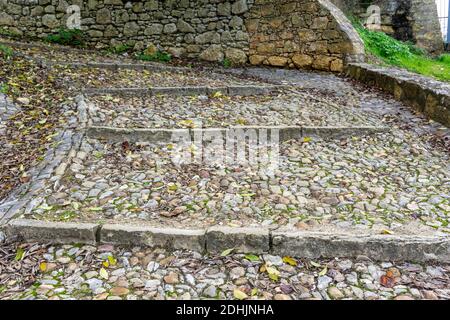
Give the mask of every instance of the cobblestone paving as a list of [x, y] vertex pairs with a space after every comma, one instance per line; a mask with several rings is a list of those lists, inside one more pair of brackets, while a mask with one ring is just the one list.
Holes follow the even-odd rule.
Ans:
[[429, 150], [402, 131], [393, 136], [389, 134], [379, 134], [373, 137], [349, 138], [338, 141], [325, 141], [316, 139], [306, 142], [288, 141], [282, 145], [279, 168], [271, 175], [255, 166], [247, 165], [241, 166], [229, 162], [215, 165], [189, 164], [178, 166], [172, 162], [171, 149], [167, 146], [139, 144], [125, 147], [121, 144], [104, 144], [95, 140], [85, 140], [55, 193], [50, 188], [41, 206], [31, 211], [29, 216], [55, 220], [83, 220], [112, 219], [119, 221], [140, 219], [153, 224], [165, 226], [209, 226], [217, 223], [231, 225], [252, 225], [260, 223], [275, 226], [288, 224], [302, 228], [305, 222], [311, 224], [333, 224], [344, 227], [359, 225], [369, 228], [373, 226], [397, 227], [404, 223], [414, 221], [448, 232], [450, 183], [447, 156], [435, 150]]
[[[415, 225], [415, 232], [448, 233], [450, 207], [449, 130], [413, 112], [407, 107], [379, 93], [333, 75], [268, 69], [224, 70], [213, 73], [206, 69], [195, 73], [88, 69], [60, 68], [64, 80], [74, 79], [80, 87], [221, 85], [272, 82], [288, 84], [299, 92], [277, 97], [216, 97], [128, 99], [91, 98], [97, 109], [69, 107], [65, 112], [68, 121], [56, 138], [55, 148], [47, 153], [41, 167], [32, 169], [30, 181], [5, 200], [0, 201], [0, 217], [13, 214], [28, 218], [63, 221], [123, 222], [185, 228], [215, 225], [286, 227], [290, 229], [317, 229], [327, 227], [352, 228], [355, 232], [402, 233], [405, 226]], [[155, 249], [73, 245], [51, 246], [15, 243], [0, 245], [0, 299], [167, 299], [232, 298], [236, 296], [256, 299], [449, 299], [449, 265], [418, 265], [410, 263], [375, 263], [362, 256], [348, 260], [314, 261], [282, 257], [245, 255], [209, 256], [187, 251], [169, 252]], [[279, 168], [273, 172], [262, 170], [261, 166], [208, 163], [178, 165], [172, 162], [173, 145], [130, 144], [115, 144], [87, 138], [83, 131], [90, 123], [128, 127], [190, 127], [192, 118], [203, 118], [205, 126], [244, 124], [313, 124], [318, 125], [383, 124], [393, 129], [389, 133], [329, 140], [307, 137], [302, 140], [284, 142], [280, 147]], [[290, 109], [297, 105], [307, 105], [306, 109], [294, 110], [288, 114], [278, 108]], [[0, 114], [7, 114], [5, 99], [0, 95]], [[143, 105], [149, 106], [144, 113], [137, 108]]]
[[[34, 46], [30, 48], [15, 45], [15, 43], [0, 37], [0, 41], [11, 43], [10, 47], [14, 47], [14, 51], [40, 61], [56, 63], [113, 63], [117, 62], [126, 63], [136, 63], [136, 60], [126, 54], [118, 55], [104, 51], [78, 50], [65, 46], [61, 46], [53, 44], [45, 44], [41, 42], [35, 42], [31, 41], [27, 43]], [[142, 61], [142, 63], [155, 64]]]
[[6, 129], [6, 125], [5, 121], [16, 113], [17, 113], [19, 109], [14, 104], [7, 100], [7, 96], [1, 93], [0, 94], [0, 135], [4, 133]]
[[287, 92], [277, 95], [241, 97], [228, 97], [224, 96], [216, 97], [201, 96], [195, 97], [173, 97], [163, 96], [127, 99], [104, 96], [90, 99], [92, 106], [89, 113], [93, 124], [117, 127], [156, 128], [180, 128], [192, 126], [191, 121], [201, 121], [202, 127], [224, 127], [244, 125], [257, 126], [282, 126], [348, 126], [380, 126], [379, 119], [361, 111], [360, 108], [350, 107], [342, 107], [323, 97], [299, 90], [298, 92]]
[[[311, 110], [304, 118], [326, 119], [327, 111], [334, 108], [337, 112], [371, 124], [376, 121], [392, 126], [392, 132], [368, 137], [353, 137], [337, 140], [305, 139], [301, 141], [287, 141], [280, 146], [279, 169], [272, 174], [267, 174], [260, 166], [218, 165], [214, 163], [203, 163], [178, 166], [173, 163], [172, 145], [147, 145], [111, 144], [80, 137], [71, 147], [63, 164], [53, 164], [54, 173], [46, 171], [39, 181], [39, 185], [32, 188], [34, 195], [26, 200], [19, 212], [21, 216], [62, 221], [110, 221], [145, 222], [152, 225], [194, 227], [222, 224], [234, 226], [264, 225], [273, 227], [284, 226], [301, 229], [326, 225], [380, 230], [396, 229], [413, 222], [448, 233], [449, 197], [450, 189], [448, 152], [432, 143], [441, 128], [405, 110], [400, 110], [397, 104], [375, 92], [360, 90], [349, 82], [331, 75], [297, 73], [290, 78], [283, 72], [283, 77], [291, 80], [292, 85], [303, 84], [303, 91], [286, 96], [276, 97], [285, 103], [273, 103], [275, 108], [316, 101], [316, 114]], [[181, 103], [190, 102], [194, 105], [208, 99], [200, 118], [216, 120], [210, 114], [221, 115], [209, 106], [223, 105], [231, 113], [245, 101], [260, 101], [274, 97], [229, 98], [225, 97], [180, 98]], [[150, 105], [161, 103], [161, 107], [153, 107], [170, 120], [162, 120], [166, 125], [190, 126], [182, 112], [195, 115], [194, 111], [180, 104], [175, 112], [164, 104], [171, 99], [159, 97], [145, 101]], [[253, 103], [253, 108], [241, 108], [236, 117], [245, 117], [252, 125], [272, 118], [252, 111], [258, 103]], [[118, 112], [128, 114], [121, 106], [126, 100], [104, 97], [95, 99], [93, 105], [109, 106]], [[77, 110], [69, 123], [89, 122], [88, 116], [80, 113], [98, 114], [88, 109], [83, 111]], [[123, 119], [124, 126], [141, 122], [141, 112]], [[263, 78], [269, 75], [276, 81], [280, 80], [268, 70], [255, 69], [254, 74]], [[341, 118], [331, 113], [324, 123], [339, 125]], [[109, 124], [109, 118], [93, 118], [95, 123]], [[279, 119], [287, 119], [289, 114], [280, 112]], [[318, 80], [322, 80], [322, 86], [318, 88]]]
[[315, 261], [278, 256], [230, 254], [226, 256], [204, 256], [198, 252], [182, 251], [168, 252], [160, 249], [124, 248], [102, 245], [97, 247], [76, 245], [50, 246], [26, 244], [12, 246], [0, 245], [0, 299], [48, 299], [52, 300], [73, 299], [113, 300], [158, 299], [243, 299], [249, 300], [334, 299], [393, 299], [397, 300], [430, 299], [450, 299], [450, 265], [421, 265], [409, 263], [372, 262], [363, 256], [352, 259], [319, 260]]
[[246, 80], [230, 75], [216, 74], [211, 72], [196, 70], [189, 70], [183, 71], [179, 70], [175, 71], [171, 70], [167, 71], [135, 70], [125, 69], [112, 70], [97, 68], [73, 68], [66, 66], [55, 66], [62, 80], [73, 84], [81, 88], [134, 88], [167, 87], [200, 86], [218, 87], [233, 85], [243, 85], [247, 84], [260, 85], [266, 85], [268, 84], [255, 80]]

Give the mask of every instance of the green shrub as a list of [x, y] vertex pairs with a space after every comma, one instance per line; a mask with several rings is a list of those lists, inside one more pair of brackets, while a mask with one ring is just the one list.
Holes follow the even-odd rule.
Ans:
[[13, 51], [10, 47], [0, 44], [0, 57], [3, 59], [8, 59], [13, 55]]
[[4, 94], [8, 94], [10, 90], [8, 84], [6, 84], [0, 83], [0, 93]]
[[60, 29], [57, 34], [47, 36], [46, 41], [63, 45], [78, 46], [84, 46], [85, 44], [85, 37], [82, 31], [77, 29]]
[[166, 62], [170, 62], [172, 58], [173, 57], [169, 54], [164, 52], [158, 51], [157, 52], [151, 55], [148, 55], [143, 53], [137, 56], [137, 59], [145, 61], [149, 61]]
[[130, 45], [124, 44], [122, 45], [120, 45], [114, 46], [108, 49], [107, 51], [111, 53], [118, 54], [122, 54], [126, 52], [128, 52], [132, 50], [132, 47]]

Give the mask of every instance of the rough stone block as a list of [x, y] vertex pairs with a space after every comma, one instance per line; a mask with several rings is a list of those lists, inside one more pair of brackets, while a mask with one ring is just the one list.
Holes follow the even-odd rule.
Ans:
[[96, 235], [99, 225], [90, 223], [79, 223], [57, 222], [42, 221], [25, 219], [17, 219], [10, 221], [6, 228], [8, 237], [17, 237], [24, 241], [35, 241], [53, 243], [77, 243], [96, 244]]
[[103, 226], [100, 232], [100, 243], [113, 244], [156, 247], [175, 250], [182, 249], [192, 250], [202, 252], [205, 250], [205, 230], [190, 230], [167, 228], [157, 228], [141, 226], [117, 225], [108, 224]]
[[264, 228], [242, 228], [220, 227], [218, 226], [209, 228], [206, 233], [207, 251], [213, 253], [220, 253], [227, 249], [234, 248], [235, 252], [250, 253], [254, 253], [258, 254], [268, 252], [270, 248], [270, 241], [269, 230]]

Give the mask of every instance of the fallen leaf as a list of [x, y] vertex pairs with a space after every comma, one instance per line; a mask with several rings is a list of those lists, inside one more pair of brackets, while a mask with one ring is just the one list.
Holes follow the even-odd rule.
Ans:
[[221, 255], [223, 257], [227, 256], [235, 249], [233, 248], [229, 249], [227, 249], [222, 252]]
[[327, 272], [328, 271], [326, 265], [324, 269], [323, 267], [323, 269], [319, 274], [319, 276], [324, 276]]
[[108, 257], [109, 264], [113, 266], [117, 264], [117, 259], [116, 259], [112, 256], [111, 255], [109, 256]]
[[269, 276], [269, 278], [275, 281], [279, 281], [278, 280], [280, 273], [275, 267], [269, 266], [266, 265], [266, 270]]
[[283, 257], [283, 262], [292, 266], [297, 266], [297, 261], [291, 257], [287, 256], [285, 257]]
[[243, 300], [249, 297], [248, 296], [247, 294], [243, 292], [238, 289], [234, 289], [233, 293], [235, 298], [239, 300]]
[[321, 265], [313, 261], [310, 261], [310, 264], [315, 267], [320, 268], [321, 266]]
[[16, 253], [15, 260], [18, 261], [22, 260], [24, 256], [25, 252], [22, 248], [18, 248]]
[[41, 262], [39, 265], [39, 267], [41, 271], [41, 272], [45, 272], [47, 269], [47, 263], [45, 262]]
[[106, 280], [108, 280], [109, 276], [108, 272], [105, 270], [107, 269], [101, 268], [99, 273], [102, 278]]
[[395, 279], [387, 276], [388, 275], [384, 275], [380, 277], [380, 282], [384, 287], [388, 288], [392, 288], [395, 284]]
[[249, 254], [245, 256], [246, 259], [252, 262], [256, 262], [260, 261], [260, 258], [258, 256], [250, 254]]

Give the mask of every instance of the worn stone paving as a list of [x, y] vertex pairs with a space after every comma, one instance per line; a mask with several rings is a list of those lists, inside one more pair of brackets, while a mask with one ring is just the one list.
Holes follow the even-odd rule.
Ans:
[[[326, 225], [349, 228], [353, 227], [380, 230], [401, 228], [404, 224], [419, 223], [431, 231], [448, 232], [449, 196], [449, 162], [447, 151], [436, 140], [441, 128], [406, 110], [399, 112], [398, 103], [369, 90], [365, 90], [333, 75], [279, 72], [268, 69], [249, 69], [241, 72], [240, 77], [252, 76], [275, 81], [301, 87], [299, 91], [277, 96], [259, 97], [194, 96], [181, 98], [157, 97], [142, 99], [157, 113], [137, 111], [139, 98], [124, 99], [106, 96], [95, 98], [82, 110], [72, 106], [64, 150], [66, 156], [59, 155], [28, 190], [23, 199], [10, 199], [10, 203], [20, 202], [12, 209], [4, 204], [10, 214], [21, 217], [62, 221], [88, 221], [141, 222], [159, 226], [196, 227], [218, 224], [236, 226], [285, 226], [302, 229]], [[349, 137], [338, 140], [324, 140], [307, 137], [299, 141], [287, 141], [280, 145], [279, 167], [269, 175], [259, 163], [251, 165], [206, 163], [174, 164], [173, 145], [133, 144], [113, 144], [83, 137], [83, 128], [92, 124], [104, 124], [121, 127], [190, 127], [193, 119], [206, 121], [206, 127], [216, 125], [227, 126], [221, 119], [228, 117], [237, 124], [304, 124], [341, 125], [382, 123], [391, 127], [392, 132], [363, 137]], [[116, 119], [110, 114], [121, 114]], [[258, 107], [267, 110], [261, 113]]]
[[263, 96], [235, 97], [230, 97], [222, 95], [214, 96], [173, 97], [167, 96], [162, 96], [139, 98], [122, 98], [107, 96], [93, 97], [89, 99], [90, 103], [89, 113], [92, 125], [110, 126], [120, 128], [187, 128], [195, 126], [194, 121], [200, 122], [203, 128], [211, 127], [220, 128], [232, 126], [337, 126], [347, 127], [362, 126], [381, 126], [379, 119], [361, 111], [355, 107], [344, 108], [334, 103], [325, 97], [303, 91], [287, 91], [282, 93]]
[[0, 94], [0, 135], [5, 133], [6, 127], [6, 120], [10, 118], [12, 116], [19, 111], [18, 107], [10, 101], [9, 102], [5, 94], [1, 93]]
[[[79, 49], [77, 50], [66, 46], [62, 46], [54, 44], [45, 44], [41, 42], [31, 41], [26, 43], [20, 42], [16, 42], [0, 37], [0, 42], [4, 43], [14, 48], [15, 52], [22, 54], [41, 62], [62, 63], [62, 64], [71, 63], [113, 63], [117, 62], [126, 63], [136, 63], [137, 60], [125, 53], [119, 56], [116, 54], [104, 51], [85, 50]], [[153, 65], [153, 63], [143, 61], [142, 63]]]
[[81, 88], [140, 88], [163, 87], [177, 87], [206, 85], [212, 87], [220, 87], [232, 85], [261, 85], [268, 84], [261, 81], [240, 78], [230, 75], [216, 74], [208, 71], [192, 70], [173, 70], [163, 71], [141, 70], [125, 69], [111, 70], [99, 68], [84, 67], [78, 68], [73, 68], [69, 66], [55, 66], [62, 80], [70, 83]]
[[264, 166], [245, 164], [223, 163], [209, 165], [192, 163], [177, 165], [170, 146], [158, 146], [144, 143], [131, 145], [125, 149], [123, 144], [105, 144], [95, 140], [84, 140], [73, 161], [55, 191], [51, 183], [39, 197], [42, 204], [22, 216], [60, 221], [134, 221], [139, 220], [160, 226], [195, 227], [222, 224], [234, 226], [254, 226], [262, 223], [274, 227], [287, 225], [303, 229], [306, 225], [331, 224], [342, 227], [359, 226], [365, 228], [396, 228], [407, 222], [416, 221], [448, 233], [450, 183], [447, 157], [434, 150], [428, 150], [409, 135], [399, 135], [384, 134], [368, 137], [342, 139], [338, 141], [324, 141], [317, 138], [307, 142], [289, 141], [281, 145], [279, 167], [272, 174], [265, 171]]
[[382, 262], [377, 264], [362, 256], [352, 259], [312, 260], [267, 255], [235, 254], [225, 252], [221, 255], [205, 256], [197, 252], [187, 251], [170, 252], [160, 249], [149, 249], [137, 247], [128, 248], [105, 245], [98, 246], [66, 245], [55, 246], [31, 244], [0, 245], [0, 299], [51, 300], [82, 299], [104, 300], [197, 299], [294, 300], [338, 300], [387, 299], [402, 300], [425, 299], [450, 299], [450, 265], [444, 265]]
[[[121, 70], [120, 72], [89, 69], [88, 77], [82, 69], [63, 68], [62, 80], [78, 79], [80, 87], [124, 86], [221, 85], [255, 83], [284, 83], [294, 89], [280, 96], [228, 97], [222, 95], [185, 97], [114, 98], [107, 96], [92, 98], [82, 109], [78, 100], [65, 107], [66, 125], [55, 138], [55, 149], [49, 150], [42, 164], [29, 173], [30, 180], [8, 198], [0, 201], [0, 218], [21, 217], [46, 220], [111, 222], [182, 228], [218, 225], [283, 227], [292, 230], [346, 229], [352, 232], [448, 234], [450, 209], [449, 130], [425, 118], [393, 99], [334, 75], [258, 68], [206, 71], [192, 73]], [[15, 244], [0, 245], [0, 299], [167, 299], [232, 298], [243, 293], [250, 299], [449, 299], [449, 266], [417, 265], [410, 263], [372, 263], [364, 256], [347, 260], [313, 261], [268, 256], [262, 257], [238, 255], [209, 256], [187, 251], [169, 252], [157, 249], [70, 245], [63, 246]], [[188, 128], [199, 118], [205, 127], [240, 125], [383, 125], [391, 127], [391, 132], [365, 136], [327, 140], [311, 137], [283, 142], [279, 147], [279, 167], [273, 171], [263, 165], [207, 162], [199, 163], [174, 162], [174, 146], [170, 144], [130, 143], [114, 143], [87, 138], [84, 130], [93, 123], [118, 127], [159, 128]], [[205, 150], [220, 156], [220, 150], [210, 145]], [[0, 95], [0, 111], [7, 113], [5, 101]], [[188, 147], [189, 152], [195, 155], [198, 150]], [[27, 269], [26, 281], [20, 270]], [[256, 150], [268, 151], [260, 146]]]

